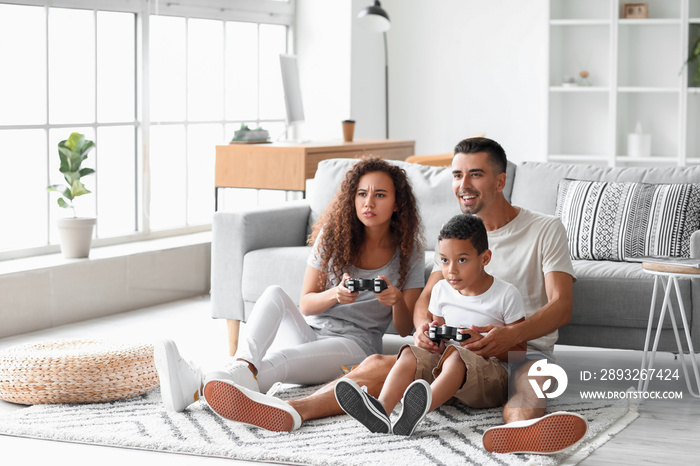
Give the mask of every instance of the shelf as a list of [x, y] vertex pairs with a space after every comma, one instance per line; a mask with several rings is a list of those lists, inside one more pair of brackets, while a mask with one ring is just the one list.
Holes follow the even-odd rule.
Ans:
[[[679, 72], [692, 40], [700, 31], [700, 0], [648, 0], [650, 18], [641, 19], [621, 18], [626, 0], [550, 0], [549, 32], [547, 125], [546, 130], [547, 151], [546, 160], [567, 163], [605, 164], [611, 166], [646, 166], [700, 164], [700, 87], [691, 80], [695, 69]], [[628, 135], [635, 132], [638, 122], [651, 137], [651, 156], [640, 158], [628, 156]], [[578, 83], [580, 71], [588, 71], [590, 86], [563, 86], [572, 76]]]
[[577, 163], [584, 162], [588, 163], [595, 162], [608, 162], [608, 156], [598, 155], [582, 154], [578, 155], [576, 154], [550, 154], [548, 158], [549, 161], [557, 162], [570, 163]]
[[568, 87], [562, 86], [550, 86], [549, 90], [552, 92], [564, 92], [562, 93], [571, 92], [609, 92], [610, 89], [608, 87], [596, 86], [572, 86]]
[[678, 88], [664, 87], [634, 87], [626, 86], [624, 87], [618, 87], [617, 91], [627, 93], [677, 93], [680, 91]]
[[609, 20], [601, 19], [561, 19], [557, 20], [551, 20], [549, 25], [556, 26], [609, 26], [613, 23]]
[[638, 26], [636, 25], [645, 26], [671, 25], [681, 25], [681, 19], [619, 19], [620, 26]]
[[668, 163], [679, 164], [679, 161], [678, 157], [664, 156], [660, 155], [647, 157], [632, 157], [624, 155], [619, 155], [615, 157], [617, 162], [634, 163], [642, 163], [646, 164], [653, 163]]

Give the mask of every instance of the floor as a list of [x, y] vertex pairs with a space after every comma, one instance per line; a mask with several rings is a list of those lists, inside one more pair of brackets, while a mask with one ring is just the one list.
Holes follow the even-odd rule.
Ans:
[[[183, 356], [199, 363], [204, 370], [214, 368], [226, 359], [227, 349], [225, 322], [209, 318], [209, 297], [200, 297], [22, 335], [0, 339], [0, 349], [17, 344], [57, 338], [88, 338], [117, 339], [121, 341], [153, 341], [163, 338], [171, 338], [177, 342]], [[683, 390], [683, 400], [661, 401], [644, 401], [639, 408], [640, 417], [627, 428], [579, 464], [587, 466], [619, 464], [648, 464], [661, 465], [694, 463], [700, 453], [699, 435], [700, 431], [700, 400], [691, 398], [682, 379], [672, 386], [664, 385], [663, 389]], [[94, 464], [104, 465], [145, 464], [152, 466], [166, 465], [171, 466], [228, 464], [251, 465], [256, 463], [158, 452], [133, 450], [0, 436], [0, 450], [5, 458], [31, 464], [73, 465]], [[560, 346], [556, 350], [559, 363], [578, 360], [582, 353], [602, 367], [622, 367], [640, 359], [640, 351], [609, 351]], [[665, 353], [657, 356], [657, 367], [679, 368], [679, 364], [671, 354]], [[23, 407], [0, 400], [0, 416]]]

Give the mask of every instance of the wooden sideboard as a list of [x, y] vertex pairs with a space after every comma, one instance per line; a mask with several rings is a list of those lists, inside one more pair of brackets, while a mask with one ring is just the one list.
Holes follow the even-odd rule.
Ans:
[[415, 141], [403, 140], [356, 140], [352, 142], [330, 141], [304, 143], [280, 142], [265, 144], [233, 144], [216, 146], [215, 175], [215, 194], [218, 200], [218, 188], [246, 188], [300, 191], [305, 191], [306, 180], [314, 177], [319, 161], [332, 158], [351, 158], [369, 154], [376, 155], [386, 159], [403, 160], [415, 153]]

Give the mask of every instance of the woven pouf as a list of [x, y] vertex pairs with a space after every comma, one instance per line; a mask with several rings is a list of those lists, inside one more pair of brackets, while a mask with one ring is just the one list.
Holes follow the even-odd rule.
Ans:
[[153, 359], [153, 346], [149, 344], [132, 344], [90, 340], [71, 339], [48, 341], [32, 344], [14, 346], [0, 351], [0, 399], [19, 404], [76, 403], [106, 402], [144, 394], [158, 386], [159, 382]]

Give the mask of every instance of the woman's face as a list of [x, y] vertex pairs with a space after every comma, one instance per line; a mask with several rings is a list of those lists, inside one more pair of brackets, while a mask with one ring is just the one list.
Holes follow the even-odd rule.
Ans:
[[360, 178], [355, 196], [355, 202], [356, 214], [361, 222], [367, 227], [372, 227], [384, 225], [389, 223], [392, 215], [396, 208], [395, 201], [395, 190], [393, 182], [390, 176], [383, 172], [368, 172]]

